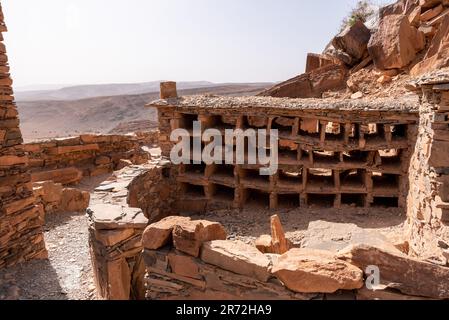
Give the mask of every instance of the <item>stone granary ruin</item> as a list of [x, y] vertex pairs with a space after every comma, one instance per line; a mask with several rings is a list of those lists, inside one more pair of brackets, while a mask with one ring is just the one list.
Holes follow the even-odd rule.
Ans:
[[[22, 143], [4, 47], [2, 51], [0, 122], [0, 270], [33, 259], [45, 259], [46, 253], [42, 228], [47, 213], [63, 210], [87, 212], [90, 250], [97, 295], [103, 299], [281, 299], [298, 300], [343, 298], [358, 299], [449, 299], [449, 67], [447, 48], [449, 41], [449, 3], [441, 0], [401, 1], [383, 8], [369, 21], [357, 21], [334, 38], [322, 54], [309, 54], [305, 73], [252, 97], [235, 97], [207, 95], [178, 97], [175, 82], [161, 83], [161, 99], [147, 104], [158, 111], [159, 131], [125, 136], [89, 135], [26, 144]], [[169, 138], [175, 129], [185, 129], [203, 149], [211, 142], [194, 135], [194, 121], [199, 121], [203, 131], [212, 127], [224, 134], [225, 129], [278, 129], [279, 165], [274, 175], [260, 175], [261, 164], [214, 164], [172, 163], [169, 155], [176, 142]], [[77, 189], [80, 179], [110, 174], [91, 194]], [[366, 286], [372, 265], [380, 270], [379, 284], [373, 288]], [[147, 154], [141, 147], [157, 143], [162, 155]], [[390, 226], [391, 215], [401, 222]], [[6, 31], [1, 17], [1, 31]]]

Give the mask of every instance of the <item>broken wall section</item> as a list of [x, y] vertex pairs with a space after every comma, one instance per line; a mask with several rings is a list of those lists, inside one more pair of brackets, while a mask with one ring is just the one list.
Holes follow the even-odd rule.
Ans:
[[47, 254], [44, 242], [42, 226], [43, 222], [43, 208], [35, 204], [28, 163], [28, 158], [22, 144], [22, 137], [19, 125], [18, 115], [13, 96], [12, 83], [9, 72], [8, 60], [3, 42], [3, 33], [7, 31], [0, 4], [0, 268], [8, 267], [35, 258], [46, 258]]

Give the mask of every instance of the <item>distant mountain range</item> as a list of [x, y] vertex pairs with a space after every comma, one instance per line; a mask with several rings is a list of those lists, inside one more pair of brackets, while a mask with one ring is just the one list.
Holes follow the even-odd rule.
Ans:
[[[159, 98], [159, 82], [155, 82], [152, 87], [148, 84], [139, 86], [138, 84], [121, 86], [122, 85], [79, 86], [42, 93], [34, 96], [35, 101], [19, 100], [17, 102], [21, 124], [22, 133], [26, 141], [41, 139], [70, 136], [85, 133], [123, 133], [149, 129], [157, 127], [157, 112], [152, 108], [143, 107], [148, 103]], [[241, 96], [255, 95], [273, 84], [258, 84], [253, 83], [245, 84], [227, 84], [221, 85], [203, 82], [180, 84], [179, 95], [206, 94]], [[139, 90], [151, 90], [153, 91], [141, 94], [119, 94], [119, 92], [126, 92], [126, 90], [135, 92]], [[113, 90], [116, 95], [101, 96], [108, 92], [112, 93]], [[202, 85], [204, 87], [188, 88], [188, 86]], [[95, 97], [79, 98], [87, 95], [96, 95]], [[28, 93], [30, 98], [33, 96]], [[115, 92], [112, 88], [116, 88]], [[65, 100], [61, 100], [64, 96]]]
[[[85, 85], [70, 86], [61, 88], [56, 85], [29, 86], [29, 87], [16, 88], [15, 97], [17, 101], [40, 101], [44, 100], [51, 101], [69, 101], [92, 98], [99, 97], [106, 97], [126, 95], [134, 95], [159, 92], [159, 85], [161, 81], [152, 81], [154, 82], [121, 84], [107, 84]], [[257, 87], [270, 86], [270, 83], [264, 83], [220, 84], [204, 81], [197, 81], [195, 82], [179, 82], [177, 85], [179, 90], [206, 88], [222, 87], [230, 85], [235, 86], [252, 86]], [[34, 88], [44, 88], [35, 91]]]

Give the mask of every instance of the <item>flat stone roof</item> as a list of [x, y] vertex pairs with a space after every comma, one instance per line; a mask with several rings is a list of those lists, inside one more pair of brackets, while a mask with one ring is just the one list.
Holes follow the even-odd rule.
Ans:
[[147, 105], [150, 107], [166, 107], [168, 106], [186, 108], [234, 109], [255, 108], [264, 108], [290, 110], [310, 110], [355, 111], [398, 111], [406, 113], [414, 113], [419, 111], [419, 99], [417, 95], [411, 93], [399, 98], [385, 98], [371, 99], [368, 97], [361, 99], [349, 99], [345, 100], [329, 99], [298, 99], [284, 98], [262, 97], [251, 96], [245, 97], [219, 96], [213, 95], [196, 95], [164, 100], [156, 100]]

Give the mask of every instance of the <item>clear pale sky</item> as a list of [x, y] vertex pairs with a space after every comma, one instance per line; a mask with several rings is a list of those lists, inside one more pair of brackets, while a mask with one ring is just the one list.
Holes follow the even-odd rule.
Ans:
[[[321, 52], [334, 34], [338, 31], [341, 20], [358, 0], [125, 0], [2, 0], [2, 5], [9, 31], [5, 36], [15, 87], [40, 84], [80, 84], [142, 82], [164, 79], [183, 81], [206, 80], [216, 82], [248, 82], [281, 81], [303, 72], [307, 52]], [[389, 1], [377, 0], [384, 3]]]

